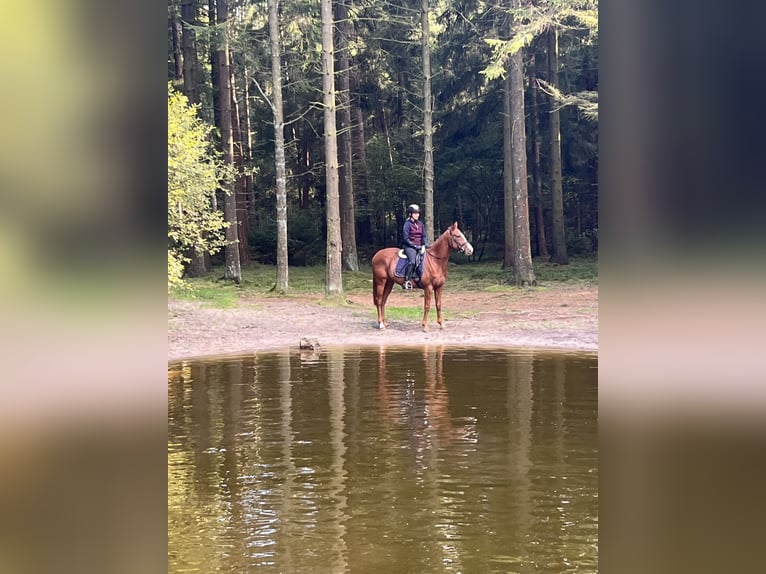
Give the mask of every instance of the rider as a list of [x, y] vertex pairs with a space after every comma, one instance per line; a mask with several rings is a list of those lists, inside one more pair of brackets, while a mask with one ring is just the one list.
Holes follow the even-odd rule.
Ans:
[[407, 208], [408, 217], [403, 226], [403, 236], [404, 250], [409, 260], [409, 263], [405, 272], [405, 280], [402, 285], [403, 289], [408, 290], [414, 288], [410, 280], [416, 265], [417, 252], [424, 254], [426, 249], [429, 245], [424, 224], [420, 219], [420, 207], [416, 204], [410, 204]]

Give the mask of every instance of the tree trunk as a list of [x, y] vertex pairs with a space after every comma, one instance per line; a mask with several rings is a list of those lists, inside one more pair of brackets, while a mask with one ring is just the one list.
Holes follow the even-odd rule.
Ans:
[[182, 0], [181, 7], [181, 16], [183, 24], [182, 46], [183, 58], [183, 92], [192, 104], [199, 102], [197, 71], [196, 35], [193, 27], [196, 23], [196, 4], [195, 0]]
[[[221, 117], [220, 127], [224, 160], [229, 165], [234, 165], [234, 146], [232, 128], [231, 94], [230, 83], [228, 37], [226, 29], [228, 18], [228, 0], [217, 0], [217, 19], [222, 28], [221, 32], [222, 36], [219, 48], [219, 74]], [[224, 278], [239, 283], [241, 282], [241, 270], [238, 243], [238, 234], [236, 193], [234, 188], [230, 185], [225, 196], [224, 205], [224, 216], [230, 227], [226, 228], [225, 264]]]
[[534, 71], [535, 65], [535, 58], [533, 54], [531, 59], [533, 71], [530, 75], [530, 81], [532, 98], [531, 121], [532, 129], [533, 133], [532, 138], [532, 168], [534, 188], [534, 206], [535, 224], [538, 252], [539, 256], [547, 261], [549, 258], [545, 230], [542, 190], [542, 184], [540, 164], [540, 130], [538, 110], [538, 106], [541, 99], [538, 93], [539, 88], [536, 79], [536, 75]]
[[[214, 125], [221, 126], [220, 115], [220, 91], [219, 48], [216, 41], [212, 41], [210, 48], [211, 84], [212, 89], [213, 109], [213, 117]], [[211, 30], [215, 29], [217, 19], [216, 14], [216, 0], [208, 0], [208, 23]], [[217, 37], [213, 34], [213, 38]]]
[[386, 139], [389, 163], [392, 168], [394, 166], [393, 155], [393, 149], [390, 132], [388, 122], [386, 108], [383, 102], [379, 102], [379, 110], [380, 124], [381, 130], [384, 135]]
[[274, 120], [276, 173], [276, 188], [277, 254], [277, 266], [276, 289], [280, 294], [288, 291], [288, 278], [289, 274], [287, 240], [287, 202], [284, 131], [284, 119], [281, 74], [280, 36], [278, 18], [278, 0], [268, 0], [269, 26], [269, 34], [271, 54], [272, 90], [272, 105]]
[[340, 211], [342, 254], [342, 265], [344, 270], [355, 271], [359, 269], [356, 235], [355, 207], [353, 181], [352, 146], [352, 127], [350, 93], [349, 46], [349, 39], [352, 28], [348, 19], [348, 12], [347, 0], [338, 0], [335, 6], [337, 11], [338, 43], [337, 50], [340, 90], [338, 95], [340, 106], [339, 112], [340, 128], [339, 136], [340, 152]]
[[[181, 5], [181, 49], [182, 90], [191, 103], [199, 103], [198, 76], [198, 60], [196, 42], [196, 34], [192, 26], [197, 24], [197, 7], [196, 0], [182, 0]], [[199, 252], [195, 250], [190, 254], [190, 262], [186, 271], [188, 276], [195, 277], [204, 275], [211, 269], [210, 256], [208, 252]], [[178, 58], [175, 65], [179, 64]]]
[[[525, 122], [523, 63], [523, 49], [510, 56], [510, 70], [511, 114], [513, 185], [514, 256], [515, 285], [536, 285], [536, 280], [531, 257], [528, 199]], [[520, 0], [513, 0], [512, 4], [517, 9], [520, 4]]]
[[300, 131], [299, 150], [299, 164], [301, 168], [301, 184], [300, 205], [301, 209], [308, 209], [310, 201], [310, 192], [312, 185], [313, 177], [311, 171], [313, 164], [311, 152], [313, 136], [313, 131], [308, 125], [304, 123]]
[[233, 65], [229, 65], [231, 94], [232, 136], [234, 147], [234, 163], [236, 170], [236, 175], [234, 186], [236, 199], [240, 263], [250, 261], [248, 239], [249, 233], [247, 199], [246, 194], [244, 160], [244, 149], [242, 135], [239, 104], [237, 94]]
[[354, 165], [353, 169], [355, 184], [355, 195], [356, 203], [362, 214], [359, 224], [359, 241], [366, 245], [372, 243], [372, 219], [369, 208], [369, 198], [365, 132], [365, 120], [358, 98], [353, 98], [354, 115], [356, 119], [353, 126], [354, 142], [353, 152], [354, 156]]
[[503, 269], [513, 268], [514, 262], [514, 249], [513, 184], [512, 139], [510, 63], [508, 64], [504, 81], [503, 108], [503, 147], [504, 171], [503, 175], [504, 193], [504, 244]]
[[434, 171], [432, 113], [433, 101], [431, 91], [431, 60], [429, 14], [429, 0], [421, 0], [422, 51], [424, 84], [423, 92], [424, 106], [424, 187], [425, 227], [429, 242], [434, 241]]
[[184, 61], [182, 44], [183, 28], [176, 8], [174, 7], [172, 11], [171, 21], [172, 31], [172, 41], [174, 61], [174, 81], [175, 86], [182, 90], [183, 89], [184, 69], [183, 65]]
[[[551, 98], [550, 130], [551, 140], [551, 178], [553, 250], [553, 262], [564, 265], [569, 264], [566, 243], [563, 198], [560, 126], [560, 117], [557, 103]], [[548, 81], [553, 87], [558, 87], [558, 47], [557, 32], [555, 28], [551, 28], [548, 33]]]
[[244, 142], [245, 148], [244, 152], [245, 158], [245, 186], [248, 209], [247, 220], [250, 223], [252, 214], [255, 212], [255, 198], [252, 172], [253, 164], [253, 145], [252, 134], [249, 83], [250, 83], [249, 72], [247, 67], [244, 68], [244, 86], [243, 113], [245, 132], [245, 137]]
[[326, 261], [326, 295], [333, 297], [343, 295], [341, 256], [342, 249], [340, 227], [338, 163], [334, 69], [334, 57], [332, 0], [321, 0], [323, 97], [324, 111], [324, 137], [326, 181], [327, 254]]

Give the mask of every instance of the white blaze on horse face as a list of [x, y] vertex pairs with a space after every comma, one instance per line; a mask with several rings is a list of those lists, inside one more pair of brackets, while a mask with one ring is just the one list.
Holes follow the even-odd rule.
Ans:
[[457, 234], [460, 239], [464, 242], [462, 252], [467, 256], [471, 256], [474, 250], [471, 244], [467, 239], [463, 233], [458, 231]]

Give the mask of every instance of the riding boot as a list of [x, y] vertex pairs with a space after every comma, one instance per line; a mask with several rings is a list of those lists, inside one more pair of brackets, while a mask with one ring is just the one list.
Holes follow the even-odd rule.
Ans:
[[405, 271], [405, 279], [401, 287], [406, 290], [412, 290], [413, 286], [410, 280], [412, 273], [414, 269], [415, 265], [409, 262]]

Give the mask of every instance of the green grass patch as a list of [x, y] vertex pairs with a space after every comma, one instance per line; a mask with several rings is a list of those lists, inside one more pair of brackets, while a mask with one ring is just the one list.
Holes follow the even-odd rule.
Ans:
[[187, 281], [187, 288], [174, 292], [174, 296], [178, 299], [200, 301], [209, 306], [219, 308], [229, 308], [236, 307], [239, 299], [237, 286], [233, 284], [215, 284], [200, 278]]
[[[422, 299], [418, 301], [419, 305], [411, 307], [398, 307], [386, 306], [385, 312], [386, 316], [386, 320], [397, 320], [417, 322], [422, 321], [423, 315]], [[450, 320], [463, 316], [458, 313], [451, 312], [443, 309], [442, 313], [444, 320]], [[437, 311], [432, 301], [432, 305], [428, 315], [429, 321], [435, 321], [437, 317]], [[368, 314], [377, 320], [377, 311], [374, 309]]]
[[[277, 296], [289, 297], [310, 294], [325, 294], [326, 270], [324, 265], [297, 267], [290, 267], [288, 271], [288, 293], [282, 294], [275, 292], [276, 276], [276, 266], [250, 263], [242, 267], [242, 282], [238, 285], [223, 280], [223, 268], [216, 268], [205, 276], [186, 279], [187, 287], [172, 294], [179, 299], [198, 300], [215, 307], [236, 307], [241, 298]], [[500, 262], [482, 262], [476, 263], [463, 261], [450, 263], [446, 288], [450, 291], [483, 291], [503, 293], [517, 291], [512, 270], [502, 269]], [[583, 259], [573, 258], [567, 266], [537, 261], [533, 262], [536, 278], [543, 285], [535, 288], [545, 288], [555, 283], [575, 284], [580, 283], [598, 283], [598, 263], [596, 259]], [[357, 272], [344, 271], [342, 275], [345, 294], [369, 294], [372, 287], [372, 276], [369, 264], [363, 264]], [[422, 313], [422, 305], [417, 313], [412, 308], [403, 312], [416, 314], [401, 318], [408, 319]], [[326, 304], [343, 304], [330, 298]]]
[[[458, 263], [451, 262], [449, 267], [448, 288], [452, 290], [503, 292], [512, 291], [516, 289], [513, 269], [503, 269], [500, 262]], [[533, 266], [538, 283], [565, 283], [569, 284], [586, 283], [596, 283], [598, 278], [598, 264], [595, 258], [586, 259], [572, 258], [569, 265], [564, 266], [548, 262], [534, 261]]]
[[534, 262], [534, 268], [538, 281], [573, 283], [584, 282], [597, 283], [598, 277], [598, 263], [597, 259], [591, 258], [586, 259], [582, 258], [571, 258], [569, 265], [560, 265], [548, 262]]

